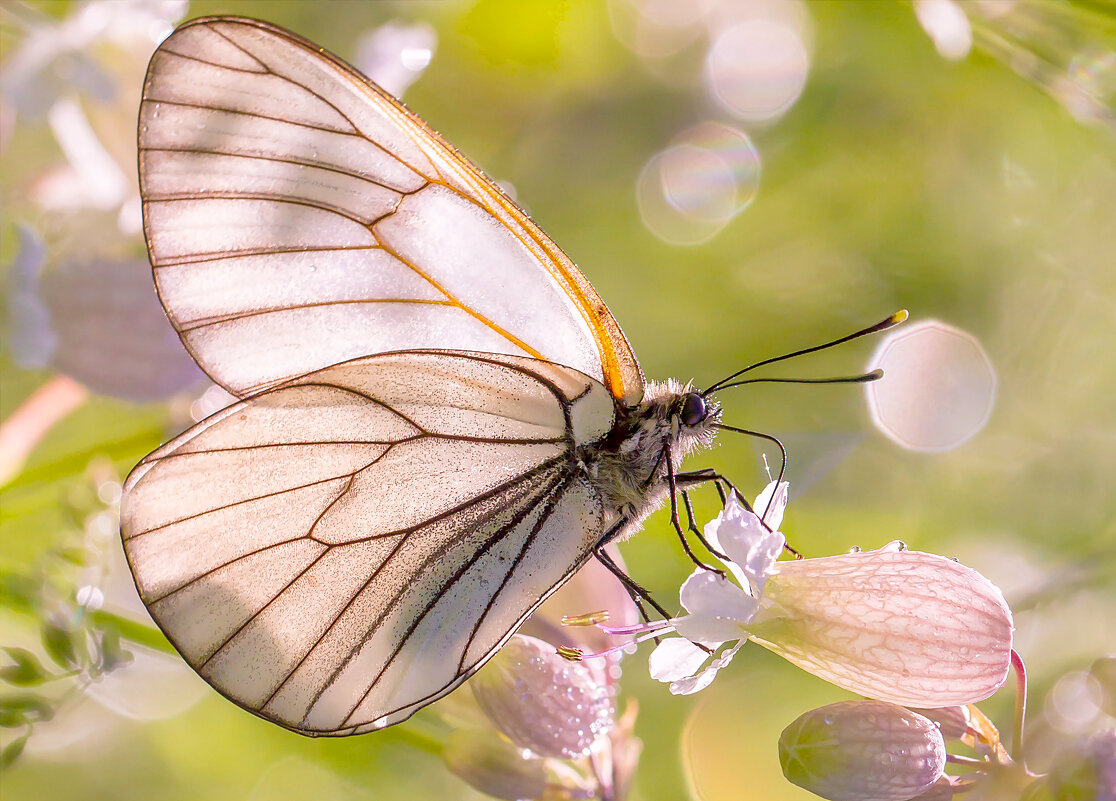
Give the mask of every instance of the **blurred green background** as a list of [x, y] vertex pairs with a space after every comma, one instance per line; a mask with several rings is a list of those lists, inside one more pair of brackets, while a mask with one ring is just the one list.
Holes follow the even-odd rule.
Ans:
[[[1037, 762], [1054, 746], [1106, 722], [1097, 707], [1065, 705], [1095, 658], [1116, 652], [1116, 172], [1116, 14], [1108, 3], [992, 2], [965, 4], [974, 46], [958, 59], [941, 55], [910, 2], [703, 2], [701, 20], [656, 17], [661, 42], [638, 25], [650, 4], [628, 1], [291, 2], [92, 3], [6, 4], [0, 11], [4, 101], [0, 141], [5, 297], [0, 414], [7, 422], [46, 386], [75, 409], [50, 426], [22, 464], [9, 465], [0, 500], [0, 644], [39, 649], [39, 623], [83, 586], [101, 587], [107, 609], [129, 614], [111, 518], [116, 484], [143, 455], [190, 423], [189, 408], [206, 387], [188, 374], [164, 392], [113, 391], [118, 371], [166, 331], [134, 333], [132, 306], [151, 301], [153, 292], [112, 288], [55, 301], [76, 270], [97, 288], [106, 282], [73, 266], [108, 260], [147, 278], [142, 239], [134, 227], [134, 119], [157, 16], [262, 15], [353, 61], [364, 38], [384, 23], [421, 24], [431, 63], [406, 93], [407, 104], [497, 180], [511, 182], [520, 202], [586, 273], [624, 328], [648, 376], [710, 383], [746, 363], [847, 333], [901, 308], [961, 328], [980, 342], [999, 379], [987, 427], [963, 445], [937, 454], [904, 450], [874, 429], [861, 388], [761, 385], [725, 392], [726, 422], [778, 435], [789, 445], [792, 500], [783, 531], [808, 556], [904, 540], [913, 548], [955, 556], [1001, 586], [1016, 613], [1017, 647], [1030, 667]], [[422, 721], [363, 737], [312, 742], [239, 711], [162, 656], [144, 653], [144, 661], [75, 694], [55, 720], [37, 725], [24, 754], [2, 776], [4, 799], [477, 798], [407, 731]], [[676, 698], [646, 675], [644, 651], [626, 660], [622, 692], [641, 703], [636, 733], [645, 743], [633, 799], [807, 798], [781, 778], [775, 745], [780, 730], [803, 711], [848, 696], [756, 647], [746, 647], [708, 691]], [[749, 136], [762, 167], [753, 201], [699, 245], [673, 244], [642, 217], [636, 187], [645, 165], [684, 132], [707, 120], [730, 125]], [[774, 19], [795, 33], [809, 59], [801, 93], [774, 119], [745, 119], [708, 87], [709, 53], [720, 29], [754, 18]], [[622, 551], [632, 574], [670, 603], [690, 568], [661, 512]], [[107, 199], [68, 160], [54, 132], [77, 107], [127, 182]], [[691, 465], [717, 467], [751, 495], [764, 485], [762, 444], [727, 436]], [[772, 375], [839, 376], [863, 369], [875, 344], [861, 342], [784, 365]], [[1012, 696], [1007, 688], [981, 706], [1005, 732], [1010, 729]], [[82, 13], [112, 17], [99, 37], [73, 34]], [[40, 292], [55, 316], [44, 324], [28, 266], [39, 246]], [[697, 493], [700, 520], [717, 509], [713, 493]], [[117, 40], [111, 34], [130, 19], [148, 26]], [[62, 373], [93, 389], [85, 396]]]

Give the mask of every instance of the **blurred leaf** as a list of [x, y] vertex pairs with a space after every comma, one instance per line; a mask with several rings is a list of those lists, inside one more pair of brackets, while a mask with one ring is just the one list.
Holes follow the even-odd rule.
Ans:
[[110, 672], [122, 666], [129, 664], [134, 661], [134, 655], [121, 646], [120, 632], [114, 628], [108, 628], [103, 631], [101, 642], [101, 666], [104, 672]]
[[16, 686], [33, 686], [44, 682], [51, 678], [52, 674], [44, 668], [35, 655], [26, 649], [10, 647], [4, 647], [3, 649], [15, 664], [0, 668], [0, 679]]
[[78, 566], [83, 566], [89, 564], [91, 555], [85, 548], [79, 547], [69, 547], [60, 549], [57, 553], [59, 557], [64, 560]]
[[30, 734], [24, 734], [11, 742], [0, 751], [0, 767], [8, 767], [17, 760], [22, 753]]
[[40, 582], [26, 575], [5, 572], [0, 574], [0, 604], [8, 608], [27, 611], [34, 610], [38, 605]]
[[54, 714], [54, 707], [46, 698], [30, 693], [20, 693], [0, 697], [0, 725], [7, 727], [19, 726], [31, 721], [43, 721], [50, 720]]
[[60, 626], [49, 620], [42, 623], [42, 642], [49, 656], [59, 665], [65, 667], [75, 667], [78, 662], [73, 632]]
[[0, 727], [7, 728], [17, 728], [27, 724], [29, 719], [22, 713], [16, 710], [9, 710], [0, 705]]

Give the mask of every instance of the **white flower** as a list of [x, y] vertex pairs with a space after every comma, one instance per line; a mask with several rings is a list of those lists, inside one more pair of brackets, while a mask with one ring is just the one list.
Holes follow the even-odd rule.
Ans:
[[753, 513], [733, 498], [704, 531], [710, 547], [721, 555], [730, 578], [699, 568], [681, 587], [681, 603], [689, 614], [640, 626], [600, 627], [612, 635], [635, 635], [636, 642], [674, 632], [681, 636], [664, 640], [650, 656], [650, 673], [654, 679], [669, 683], [673, 694], [690, 694], [705, 688], [749, 638], [811, 673], [838, 686], [873, 699], [906, 706], [933, 708], [964, 705], [985, 699], [1005, 682], [1009, 668], [1013, 629], [1011, 613], [999, 590], [979, 573], [943, 556], [909, 550], [897, 541], [878, 550], [776, 562], [785, 544], [778, 530], [787, 501], [787, 485], [771, 483], [756, 500]]
[[[786, 541], [779, 531], [788, 497], [788, 484], [771, 482], [757, 498], [753, 513], [732, 496], [722, 512], [705, 527], [705, 536], [710, 545], [730, 559], [724, 563], [734, 581], [703, 569], [696, 569], [681, 588], [680, 601], [689, 614], [668, 621], [681, 637], [664, 640], [650, 656], [650, 674], [658, 680], [669, 683], [672, 694], [690, 694], [707, 687], [720, 669], [727, 665], [749, 635], [747, 627], [758, 610], [766, 582]], [[737, 643], [706, 664], [713, 652], [730, 640]]]

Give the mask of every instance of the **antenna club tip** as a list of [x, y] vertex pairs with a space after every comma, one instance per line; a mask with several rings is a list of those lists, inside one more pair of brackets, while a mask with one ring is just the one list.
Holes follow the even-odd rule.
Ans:
[[909, 315], [908, 311], [905, 309], [900, 309], [889, 318], [892, 325], [900, 324], [908, 319]]

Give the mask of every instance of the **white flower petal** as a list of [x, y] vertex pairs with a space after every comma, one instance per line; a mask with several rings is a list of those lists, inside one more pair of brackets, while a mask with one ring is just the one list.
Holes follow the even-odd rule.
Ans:
[[688, 695], [698, 692], [706, 687], [712, 682], [716, 675], [716, 670], [707, 669], [692, 677], [685, 678], [672, 682], [669, 687], [671, 694], [678, 695]]
[[739, 639], [747, 634], [742, 627], [752, 618], [758, 606], [758, 601], [734, 583], [708, 571], [697, 569], [685, 582], [680, 593], [682, 604], [691, 614], [676, 620], [676, 629], [681, 635], [694, 642], [710, 644]]
[[743, 573], [750, 587], [758, 593], [762, 591], [765, 582], [782, 550], [785, 539], [779, 531], [767, 531], [756, 515], [746, 512], [741, 520], [722, 524], [719, 532], [723, 551], [730, 558], [737, 568], [734, 575], [739, 571]]
[[773, 531], [778, 531], [781, 526], [785, 509], [789, 499], [789, 483], [771, 481], [756, 498], [753, 505], [755, 512], [766, 524]]
[[698, 671], [707, 659], [709, 654], [691, 642], [683, 638], [673, 637], [662, 641], [649, 656], [649, 669], [651, 677], [661, 682], [672, 682], [691, 676]]
[[714, 679], [718, 671], [729, 663], [743, 644], [743, 640], [726, 650], [720, 657], [715, 659], [700, 673], [694, 676], [680, 679], [671, 683], [669, 688], [671, 693], [677, 695], [686, 695], [695, 693], [707, 687]]

